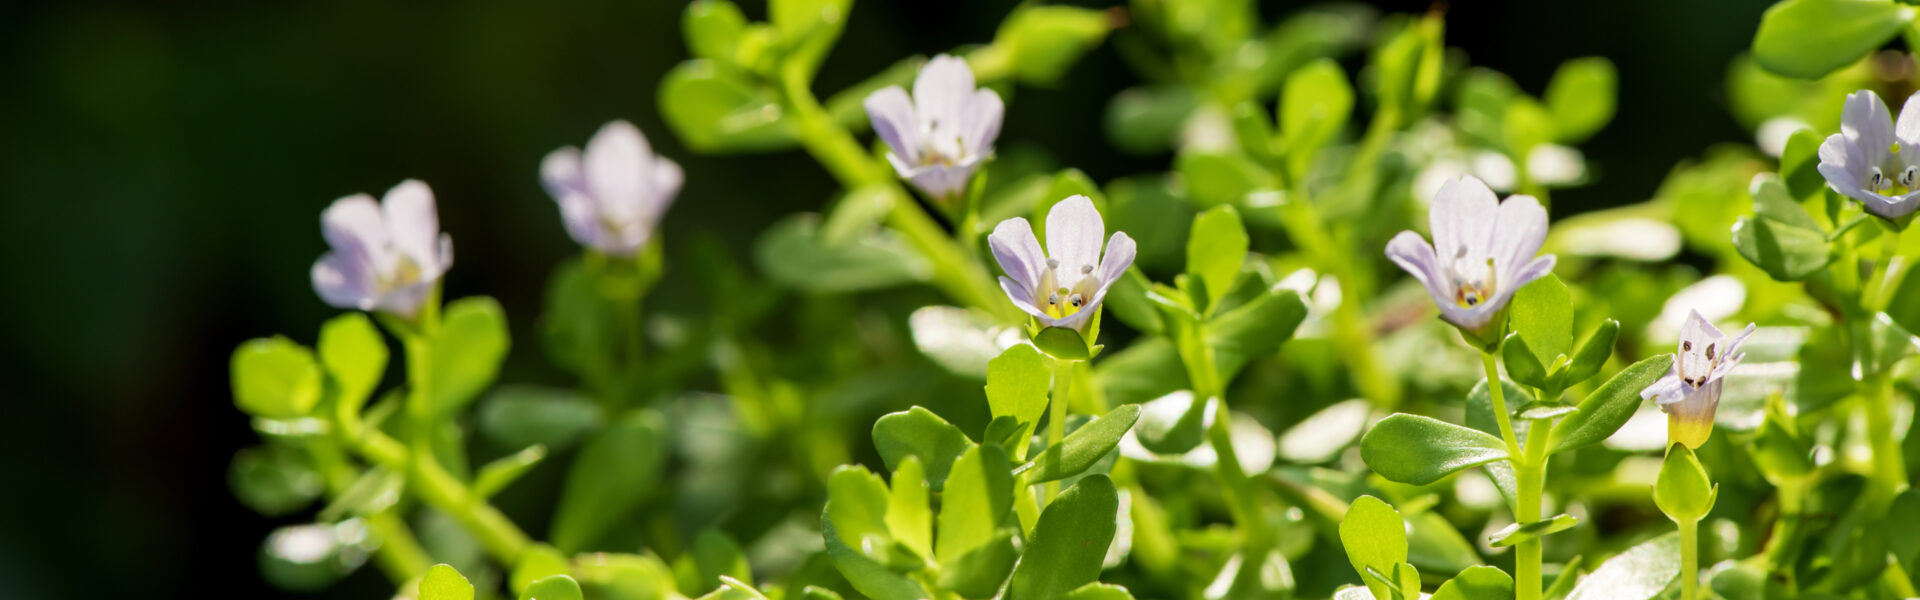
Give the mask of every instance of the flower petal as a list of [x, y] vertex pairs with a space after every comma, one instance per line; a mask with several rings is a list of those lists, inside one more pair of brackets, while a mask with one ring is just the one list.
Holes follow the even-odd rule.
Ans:
[[958, 122], [963, 104], [975, 89], [974, 75], [964, 59], [942, 54], [931, 59], [921, 70], [916, 78], [913, 91], [913, 99], [920, 119], [930, 123]]
[[599, 210], [603, 217], [616, 223], [627, 224], [638, 218], [648, 182], [648, 175], [645, 171], [651, 154], [648, 144], [638, 129], [626, 121], [614, 121], [602, 127], [588, 143], [583, 158], [583, 171], [591, 198], [600, 205]]
[[1495, 228], [1490, 254], [1501, 277], [1509, 281], [1519, 281], [1519, 272], [1537, 254], [1548, 232], [1548, 217], [1545, 210], [1534, 197], [1527, 195], [1517, 195], [1508, 198], [1498, 206], [1496, 211]]
[[684, 172], [678, 164], [664, 157], [655, 156], [649, 170], [649, 196], [641, 214], [644, 224], [642, 229], [649, 237], [662, 215], [672, 204], [684, 184]]
[[889, 146], [893, 153], [901, 156], [908, 165], [918, 164], [920, 144], [919, 135], [919, 123], [912, 100], [900, 86], [890, 86], [870, 94], [863, 103], [876, 134]]
[[[955, 198], [964, 192], [976, 168], [975, 164], [935, 164], [908, 170], [902, 173], [913, 185], [927, 195], [935, 199], [944, 200]], [[900, 169], [901, 163], [895, 162], [896, 171]]]
[[553, 151], [544, 157], [540, 166], [540, 175], [543, 186], [550, 195], [557, 199], [569, 193], [582, 194], [587, 193], [582, 162], [581, 150], [572, 146], [567, 146]]
[[1030, 315], [1050, 323], [1052, 319], [1030, 301], [1031, 291], [1009, 277], [1001, 276], [998, 280], [1003, 290], [1015, 306]]
[[1895, 137], [1902, 147], [1902, 156], [1906, 164], [1920, 164], [1920, 153], [1908, 153], [1909, 149], [1920, 145], [1920, 92], [1915, 92], [1906, 100], [1895, 123]]
[[1105, 234], [1103, 220], [1090, 199], [1083, 195], [1073, 195], [1051, 206], [1046, 223], [1046, 244], [1048, 256], [1058, 261], [1063, 276], [1076, 278], [1083, 268], [1096, 267], [1099, 262], [1102, 238]]
[[969, 156], [980, 157], [990, 153], [1000, 131], [1004, 116], [1004, 103], [998, 94], [990, 89], [981, 89], [972, 93], [961, 112], [959, 124], [962, 145]]
[[437, 239], [440, 234], [434, 197], [429, 187], [421, 181], [411, 179], [402, 182], [387, 192], [382, 201], [382, 206], [388, 230], [395, 248], [413, 261], [418, 268], [425, 270], [437, 270], [441, 262], [437, 250]]
[[1045, 269], [1046, 258], [1032, 230], [1031, 224], [1024, 218], [1016, 217], [1000, 222], [989, 236], [990, 249], [1001, 268], [1021, 290], [1021, 294], [1008, 293], [1017, 301], [1033, 301], [1033, 290], [1038, 284]]
[[1102, 293], [1120, 279], [1135, 260], [1137, 249], [1137, 243], [1124, 232], [1115, 232], [1109, 239], [1099, 267], [1101, 285], [1098, 293]]
[[1858, 157], [1865, 159], [1865, 167], [1879, 166], [1890, 153], [1892, 144], [1896, 141], [1891, 117], [1883, 101], [1872, 90], [1860, 90], [1847, 96], [1842, 114], [1841, 132], [1859, 153]]
[[1745, 329], [1724, 344], [1725, 348], [1721, 352], [1726, 356], [1711, 376], [1712, 380], [1723, 378], [1727, 375], [1744, 359], [1745, 353], [1739, 351], [1740, 346], [1757, 330], [1756, 324], [1750, 323]]
[[1414, 231], [1402, 231], [1393, 238], [1386, 247], [1386, 254], [1392, 261], [1410, 274], [1426, 288], [1436, 305], [1443, 307], [1453, 304], [1454, 290], [1441, 288], [1448, 282], [1440, 270], [1432, 247]]
[[1436, 195], [1429, 210], [1430, 225], [1435, 256], [1443, 263], [1454, 258], [1464, 256], [1475, 261], [1490, 257], [1490, 249], [1497, 220], [1499, 202], [1493, 191], [1480, 179], [1468, 175], [1445, 183]]
[[392, 268], [395, 258], [388, 249], [390, 237], [380, 206], [371, 196], [359, 194], [337, 199], [321, 215], [323, 237], [338, 256], [342, 270], [350, 277], [358, 277], [366, 270], [382, 271]]
[[371, 310], [373, 301], [368, 288], [368, 279], [349, 261], [343, 259], [339, 254], [330, 252], [322, 256], [311, 268], [311, 280], [316, 292], [326, 304], [339, 308]]
[[1667, 404], [1678, 401], [1684, 398], [1684, 385], [1679, 378], [1676, 368], [1670, 367], [1669, 372], [1643, 390], [1640, 395], [1643, 399], [1650, 399], [1659, 398], [1658, 403]]

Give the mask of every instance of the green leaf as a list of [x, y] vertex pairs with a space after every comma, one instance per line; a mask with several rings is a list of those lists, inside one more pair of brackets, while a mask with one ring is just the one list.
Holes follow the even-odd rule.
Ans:
[[1076, 589], [1064, 596], [1062, 600], [1133, 600], [1134, 596], [1124, 587], [1117, 585], [1095, 582]]
[[1013, 478], [1005, 451], [996, 445], [973, 446], [954, 461], [938, 517], [934, 556], [942, 563], [951, 563], [970, 551], [992, 540], [998, 527], [1010, 508], [1014, 497]]
[[452, 566], [445, 564], [438, 564], [429, 569], [418, 585], [418, 600], [471, 600], [475, 597], [474, 586]]
[[897, 471], [902, 461], [909, 456], [918, 457], [926, 470], [926, 477], [932, 490], [941, 492], [954, 461], [975, 444], [961, 430], [924, 408], [916, 406], [906, 411], [891, 413], [882, 417], [874, 423], [872, 434], [874, 445], [890, 471]]
[[1441, 585], [1429, 600], [1503, 600], [1514, 597], [1514, 584], [1512, 578], [1498, 568], [1484, 565], [1476, 565], [1463, 570], [1452, 579]]
[[[798, 141], [797, 126], [778, 106], [778, 98], [774, 91], [755, 84], [751, 77], [736, 69], [712, 60], [690, 60], [681, 63], [666, 74], [659, 84], [657, 101], [662, 115], [688, 148], [700, 152], [735, 152], [776, 149], [790, 146]], [[748, 39], [752, 39], [750, 27]]]
[[1613, 64], [1604, 57], [1588, 57], [1565, 62], [1557, 69], [1549, 83], [1543, 99], [1553, 120], [1555, 131], [1555, 141], [1565, 144], [1576, 144], [1585, 140], [1602, 129], [1614, 116], [1617, 97], [1617, 73]]
[[1826, 188], [1826, 183], [1823, 175], [1819, 173], [1817, 167], [1819, 163], [1818, 148], [1823, 142], [1822, 138], [1811, 129], [1803, 128], [1794, 132], [1789, 138], [1780, 157], [1780, 176], [1792, 197], [1799, 199], [1808, 199]]
[[1146, 297], [1148, 282], [1137, 266], [1128, 270], [1109, 290], [1103, 305], [1111, 314], [1127, 325], [1145, 334], [1159, 334], [1165, 330], [1158, 311]]
[[552, 274], [546, 290], [544, 310], [538, 325], [543, 349], [555, 365], [575, 374], [583, 373], [589, 363], [616, 352], [613, 306], [602, 297], [599, 289], [601, 280], [581, 257], [564, 261]]
[[1109, 102], [1104, 113], [1103, 126], [1107, 138], [1119, 151], [1143, 157], [1168, 151], [1178, 139], [1183, 126], [1199, 105], [1199, 99], [1192, 87], [1176, 84], [1161, 84], [1128, 88], [1114, 95]]
[[317, 514], [317, 520], [324, 522], [337, 522], [348, 518], [364, 516], [386, 510], [400, 501], [406, 480], [406, 474], [380, 467], [375, 467], [365, 472], [339, 494]]
[[1658, 597], [1679, 575], [1681, 560], [1678, 533], [1667, 534], [1635, 546], [1608, 560], [1574, 587], [1566, 600], [1651, 600]]
[[1049, 448], [1033, 461], [1028, 478], [1029, 483], [1041, 483], [1063, 479], [1081, 473], [1112, 451], [1140, 417], [1141, 405], [1129, 404], [1114, 409], [1098, 419], [1079, 428], [1063, 439], [1060, 444]]
[[605, 416], [598, 403], [577, 391], [524, 385], [503, 385], [481, 401], [478, 413], [478, 423], [481, 433], [489, 440], [502, 447], [511, 448], [542, 445], [556, 452], [572, 447], [581, 437], [603, 426]]
[[1376, 424], [1362, 439], [1362, 458], [1370, 468], [1388, 480], [1416, 485], [1427, 485], [1460, 470], [1509, 457], [1503, 440], [1480, 431], [1426, 417], [1401, 413], [1390, 416]]
[[279, 516], [298, 511], [312, 504], [325, 490], [324, 480], [300, 452], [288, 446], [268, 445], [243, 449], [234, 456], [228, 474], [230, 486], [236, 498], [249, 508], [264, 516]]
[[1572, 326], [1573, 314], [1572, 303], [1568, 289], [1556, 275], [1550, 273], [1516, 291], [1509, 303], [1511, 330], [1521, 334], [1541, 366], [1553, 365], [1560, 355], [1572, 352]]
[[1614, 342], [1620, 326], [1618, 321], [1607, 319], [1580, 344], [1568, 363], [1551, 374], [1553, 387], [1566, 388], [1586, 380], [1597, 374], [1612, 354]]
[[1780, 486], [1808, 475], [1813, 471], [1814, 466], [1811, 447], [1797, 438], [1769, 415], [1752, 442], [1753, 446], [1750, 453], [1755, 464], [1768, 481]]
[[1516, 331], [1506, 336], [1501, 348], [1501, 355], [1509, 375], [1515, 382], [1537, 388], [1547, 387], [1547, 374], [1546, 369], [1522, 337], [1522, 333]]
[[1767, 219], [1756, 219], [1752, 217], [1741, 217], [1734, 225], [1734, 250], [1740, 250], [1740, 256], [1763, 270], [1775, 281], [1800, 281], [1834, 260], [1826, 236], [1810, 229], [1802, 229]]
[[1794, 198], [1778, 176], [1764, 172], [1755, 174], [1749, 185], [1749, 195], [1754, 199], [1754, 214], [1782, 225], [1818, 232], [1822, 229], [1818, 222]]
[[1390, 598], [1390, 586], [1367, 577], [1367, 571], [1371, 569], [1381, 573], [1390, 573], [1397, 570], [1395, 566], [1406, 561], [1408, 546], [1405, 524], [1400, 514], [1386, 503], [1372, 496], [1360, 496], [1350, 505], [1339, 526], [1339, 538], [1355, 571], [1366, 581], [1367, 588], [1375, 598]]
[[1278, 108], [1278, 118], [1281, 128], [1281, 134], [1291, 173], [1295, 178], [1303, 175], [1316, 151], [1337, 136], [1349, 121], [1354, 103], [1354, 92], [1344, 70], [1331, 58], [1322, 58], [1303, 66], [1286, 77]]
[[908, 456], [891, 475], [889, 501], [884, 520], [886, 528], [892, 536], [921, 557], [925, 558], [934, 556], [933, 533], [933, 516], [929, 509], [930, 489], [927, 483], [923, 466], [917, 457]]
[[1054, 358], [1062, 360], [1088, 360], [1091, 356], [1091, 351], [1087, 342], [1076, 330], [1062, 327], [1047, 327], [1033, 337], [1033, 345]]
[[517, 452], [492, 461], [482, 467], [477, 473], [472, 488], [475, 497], [484, 499], [493, 496], [523, 475], [547, 456], [546, 447], [539, 445], [534, 445]]
[[835, 26], [843, 21], [851, 0], [770, 0], [768, 4], [769, 20], [785, 39], [795, 41], [801, 40], [812, 34], [815, 30], [824, 26]]
[[[860, 551], [859, 536], [855, 536], [852, 544], [846, 541], [848, 534], [841, 533], [836, 523], [834, 505], [831, 500], [828, 505], [828, 514], [823, 520], [823, 535], [827, 552], [837, 569], [857, 591], [870, 598], [926, 598], [930, 597], [922, 587], [911, 579], [893, 571]], [[851, 472], [848, 467], [842, 467], [834, 473]], [[879, 479], [866, 472], [866, 477], [872, 477], [876, 485]]]
[[955, 592], [966, 598], [979, 599], [991, 598], [998, 593], [1021, 553], [1014, 544], [1014, 529], [1006, 528], [991, 533], [991, 538], [952, 561], [945, 561], [946, 567], [941, 570], [939, 583], [940, 587]]
[[583, 600], [583, 595], [581, 589], [577, 582], [568, 575], [561, 574], [546, 577], [538, 580], [529, 585], [520, 596], [521, 600]]
[[1022, 559], [1014, 572], [1010, 588], [1010, 598], [1056, 598], [1096, 580], [1102, 568], [1103, 560], [1117, 527], [1118, 495], [1110, 479], [1104, 475], [1092, 475], [1081, 480], [1046, 506], [1035, 525]]
[[1216, 368], [1222, 381], [1230, 381], [1250, 360], [1274, 353], [1284, 343], [1293, 338], [1295, 331], [1307, 316], [1307, 306], [1300, 294], [1292, 290], [1273, 288], [1255, 299], [1214, 317], [1207, 325], [1207, 344], [1213, 348]]
[[1553, 401], [1538, 401], [1527, 403], [1516, 410], [1515, 417], [1523, 420], [1532, 421], [1548, 420], [1558, 418], [1579, 411], [1576, 406]]
[[514, 566], [509, 576], [510, 589], [523, 594], [529, 593], [536, 582], [552, 576], [569, 574], [569, 564], [567, 558], [556, 549], [546, 544], [536, 544], [525, 551]]
[[1887, 42], [1914, 20], [1913, 10], [1905, 5], [1883, 0], [1785, 0], [1770, 7], [1762, 16], [1752, 47], [1754, 59], [1761, 67], [1780, 75], [1802, 79], [1818, 79], [1858, 61]]
[[713, 591], [699, 597], [695, 600], [768, 600], [767, 596], [748, 584], [730, 576], [720, 576], [721, 585]]
[[305, 348], [284, 337], [252, 339], [237, 348], [231, 360], [231, 376], [235, 403], [238, 408], [253, 416], [270, 419], [287, 419], [305, 416], [320, 399], [323, 385], [322, 372], [312, 353]]
[[992, 413], [995, 417], [1010, 416], [1025, 424], [1037, 423], [1045, 413], [1049, 401], [1048, 396], [1051, 374], [1041, 355], [1034, 347], [1025, 344], [1012, 346], [988, 363], [985, 393]]
[[389, 351], [378, 330], [364, 313], [353, 312], [344, 314], [329, 320], [321, 328], [317, 348], [320, 361], [339, 389], [336, 401], [348, 406], [356, 413], [376, 388], [385, 372]]
[[844, 293], [884, 288], [925, 280], [931, 275], [931, 266], [921, 254], [888, 230], [874, 230], [842, 243], [830, 243], [820, 231], [819, 216], [812, 214], [797, 214], [777, 222], [762, 233], [755, 243], [754, 254], [756, 264], [773, 281], [783, 286], [815, 293]]
[[749, 22], [736, 4], [727, 0], [698, 0], [689, 4], [683, 16], [682, 28], [688, 48], [695, 57], [732, 62]]
[[1642, 401], [1639, 393], [1668, 371], [1673, 361], [1672, 354], [1663, 354], [1645, 359], [1623, 370], [1598, 388], [1578, 405], [1579, 411], [1555, 424], [1551, 434], [1549, 455], [1597, 444], [1610, 436], [1629, 420]]
[[1673, 444], [1668, 450], [1653, 490], [1654, 501], [1661, 511], [1677, 521], [1686, 522], [1699, 520], [1711, 510], [1717, 491], [1704, 468], [1691, 450], [1684, 444]]
[[1559, 575], [1555, 577], [1543, 594], [1544, 598], [1560, 600], [1565, 598], [1578, 580], [1584, 557], [1577, 555], [1563, 564]]
[[1545, 107], [1531, 98], [1522, 96], [1514, 99], [1508, 106], [1504, 117], [1503, 137], [1502, 142], [1509, 154], [1515, 157], [1515, 162], [1525, 162], [1533, 148], [1553, 140], [1556, 131], [1556, 127], [1551, 115]]
[[1032, 85], [1050, 85], [1056, 83], [1086, 52], [1099, 45], [1114, 25], [1102, 10], [1060, 5], [1030, 5], [1022, 5], [1007, 17], [996, 34], [994, 46], [1006, 50], [1011, 56], [1014, 76], [1024, 83]]
[[458, 412], [492, 384], [507, 353], [509, 337], [504, 311], [496, 301], [488, 297], [471, 297], [457, 300], [447, 305], [440, 329], [433, 342], [431, 393], [436, 414], [443, 415]]
[[[891, 500], [889, 491], [878, 476], [857, 465], [837, 467], [828, 478], [829, 499], [825, 511], [825, 518], [833, 525], [828, 528], [828, 544], [840, 543], [869, 560], [878, 559], [885, 560], [892, 541], [886, 517]], [[840, 557], [835, 556], [836, 563], [840, 562]]]
[[1500, 548], [1513, 546], [1571, 528], [1578, 523], [1578, 518], [1568, 514], [1560, 514], [1553, 517], [1527, 524], [1513, 523], [1489, 536], [1489, 547]]
[[1186, 452], [1198, 446], [1205, 438], [1205, 418], [1212, 400], [1198, 400], [1189, 392], [1177, 392], [1150, 401], [1143, 405], [1142, 414], [1136, 434], [1144, 447], [1153, 452], [1164, 454], [1177, 454]]
[[1230, 205], [1220, 205], [1204, 211], [1195, 219], [1188, 239], [1186, 273], [1204, 283], [1208, 298], [1209, 312], [1227, 292], [1232, 290], [1247, 256], [1249, 240], [1243, 224], [1236, 210]]
[[556, 547], [572, 552], [590, 549], [612, 527], [632, 517], [632, 512], [655, 489], [666, 458], [667, 449], [661, 416], [650, 410], [636, 410], [624, 416], [584, 445], [574, 460], [564, 484], [550, 532], [550, 539]]

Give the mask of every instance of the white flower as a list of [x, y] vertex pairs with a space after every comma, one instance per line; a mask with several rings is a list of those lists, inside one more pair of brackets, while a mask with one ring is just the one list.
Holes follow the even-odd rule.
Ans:
[[409, 179], [389, 190], [380, 204], [364, 193], [337, 199], [322, 215], [323, 235], [332, 249], [315, 263], [310, 274], [315, 289], [324, 301], [335, 307], [388, 312], [410, 320], [452, 262], [452, 238], [440, 232], [433, 195], [427, 184]]
[[1730, 338], [1696, 312], [1691, 312], [1681, 330], [1679, 348], [1670, 372], [1643, 390], [1642, 399], [1653, 399], [1669, 416], [1669, 440], [1686, 444], [1690, 448], [1697, 448], [1706, 441], [1711, 432], [1725, 376], [1745, 357], [1737, 349], [1757, 328], [1751, 323], [1738, 335]]
[[991, 151], [1003, 121], [1004, 105], [1001, 98], [990, 89], [976, 89], [974, 75], [963, 59], [939, 54], [924, 66], [915, 80], [912, 97], [897, 85], [870, 94], [863, 102], [877, 135], [891, 148], [886, 157], [900, 175], [929, 196], [948, 201], [963, 193], [974, 171]]
[[1044, 254], [1028, 220], [1015, 217], [1001, 222], [989, 236], [989, 245], [998, 263], [1007, 275], [999, 278], [1003, 290], [1017, 306], [1038, 320], [1043, 326], [1078, 329], [1097, 311], [1109, 288], [1132, 265], [1136, 252], [1136, 243], [1123, 232], [1115, 232], [1109, 240], [1103, 258], [1101, 240], [1106, 231], [1101, 217], [1087, 196], [1075, 195], [1059, 202], [1051, 208], [1046, 221], [1047, 245]]
[[614, 121], [603, 126], [590, 140], [584, 153], [571, 145], [549, 153], [541, 163], [542, 184], [559, 205], [567, 232], [579, 243], [614, 257], [632, 257], [649, 241], [661, 217], [682, 186], [684, 174], [678, 164], [652, 153], [646, 139], [636, 127], [625, 121]]
[[1888, 219], [1902, 218], [1920, 206], [1920, 157], [1920, 150], [1913, 147], [1920, 143], [1920, 93], [1908, 98], [1895, 127], [1884, 103], [1873, 91], [1862, 90], [1847, 96], [1842, 115], [1841, 132], [1828, 137], [1820, 146], [1818, 170], [1834, 190], [1860, 201], [1867, 212]]
[[1511, 196], [1502, 204], [1484, 182], [1468, 175], [1445, 183], [1437, 193], [1429, 211], [1432, 246], [1414, 231], [1401, 231], [1388, 243], [1385, 254], [1425, 286], [1447, 321], [1470, 332], [1482, 332], [1501, 311], [1518, 288], [1550, 273], [1556, 261], [1553, 255], [1535, 257], [1547, 233], [1547, 214], [1534, 197], [1523, 195]]

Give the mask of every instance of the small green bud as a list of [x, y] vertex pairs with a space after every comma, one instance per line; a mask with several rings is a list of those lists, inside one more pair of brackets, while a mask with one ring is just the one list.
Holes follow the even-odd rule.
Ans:
[[1685, 445], [1676, 443], [1670, 447], [1653, 490], [1654, 501], [1661, 511], [1677, 522], [1697, 521], [1709, 513], [1717, 497], [1717, 485], [1713, 484], [1692, 450]]

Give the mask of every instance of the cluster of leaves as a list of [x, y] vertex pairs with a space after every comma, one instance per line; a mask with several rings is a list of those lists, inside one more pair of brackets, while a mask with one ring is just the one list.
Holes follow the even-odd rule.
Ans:
[[[1309, 598], [1474, 600], [1513, 597], [1509, 546], [1543, 547], [1551, 598], [1659, 599], [1680, 579], [1681, 542], [1657, 511], [1692, 515], [1705, 526], [1709, 589], [1723, 598], [1900, 597], [1920, 563], [1920, 495], [1903, 487], [1920, 445], [1894, 425], [1915, 390], [1920, 278], [1864, 278], [1920, 259], [1920, 237], [1875, 222], [1826, 186], [1817, 171], [1819, 134], [1837, 129], [1838, 95], [1882, 80], [1868, 54], [1914, 27], [1911, 8], [1877, 0], [1786, 0], [1767, 14], [1751, 57], [1732, 66], [1729, 98], [1763, 149], [1721, 148], [1676, 169], [1650, 201], [1557, 220], [1544, 250], [1561, 256], [1557, 273], [1518, 290], [1495, 350], [1507, 370], [1490, 381], [1414, 281], [1393, 278], [1380, 249], [1392, 232], [1421, 225], [1434, 182], [1471, 172], [1502, 189], [1541, 196], [1591, 179], [1576, 146], [1612, 119], [1616, 74], [1604, 58], [1567, 61], [1537, 96], [1445, 46], [1444, 14], [1382, 16], [1356, 5], [1317, 6], [1269, 24], [1247, 0], [1133, 1], [1121, 12], [1027, 3], [1015, 8], [988, 43], [955, 51], [1018, 112], [1018, 85], [1052, 85], [1091, 47], [1109, 42], [1143, 79], [1106, 106], [1107, 137], [1124, 152], [1167, 158], [1167, 169], [1098, 183], [1037, 147], [1005, 141], [958, 204], [921, 203], [896, 180], [882, 155], [854, 138], [868, 125], [860, 100], [886, 85], [909, 85], [923, 59], [909, 58], [820, 102], [810, 88], [851, 14], [848, 0], [773, 0], [762, 23], [725, 0], [689, 4], [683, 25], [691, 57], [659, 83], [660, 107], [674, 133], [693, 151], [720, 154], [806, 150], [844, 185], [819, 214], [790, 215], [760, 234], [746, 267], [709, 239], [671, 263], [690, 265], [702, 310], [640, 312], [640, 302], [668, 263], [657, 243], [631, 262], [590, 253], [555, 270], [536, 344], [577, 386], [493, 385], [510, 346], [504, 309], [486, 297], [433, 302], [418, 322], [378, 318], [406, 357], [396, 361], [374, 318], [352, 313], [325, 323], [312, 349], [281, 336], [245, 342], [233, 357], [234, 397], [263, 439], [233, 459], [233, 491], [253, 510], [306, 521], [275, 532], [262, 547], [262, 572], [286, 589], [319, 589], [371, 561], [414, 597], [630, 598], [915, 599]], [[984, 234], [1003, 218], [1042, 218], [1056, 200], [1085, 194], [1111, 226], [1139, 240], [1138, 256], [1087, 331], [1031, 331], [991, 281]], [[1671, 471], [1713, 478], [1660, 477], [1661, 417], [1638, 393], [1669, 369], [1675, 329], [1688, 310], [1761, 323], [1721, 400], [1718, 433]], [[1517, 478], [1546, 459], [1542, 518], [1524, 520]], [[1520, 449], [1502, 440], [1494, 393], [1500, 393]], [[1672, 262], [1686, 250], [1710, 271]]]

